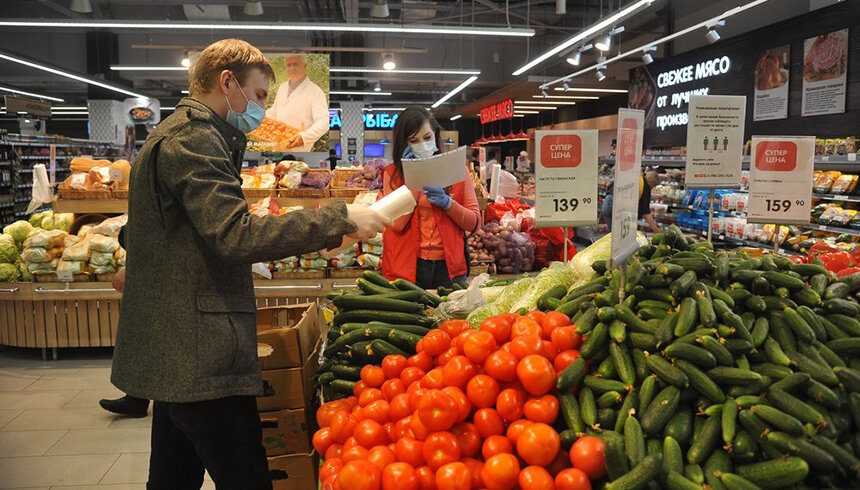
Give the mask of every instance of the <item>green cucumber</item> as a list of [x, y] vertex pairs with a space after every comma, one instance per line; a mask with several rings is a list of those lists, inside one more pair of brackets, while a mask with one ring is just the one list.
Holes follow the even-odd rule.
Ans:
[[[666, 488], [670, 490], [702, 490], [702, 485], [687, 478], [677, 471], [672, 470], [666, 471], [664, 467], [664, 473], [666, 473], [665, 480]], [[664, 462], [665, 464], [665, 457]]]
[[794, 417], [782, 411], [765, 404], [761, 404], [752, 406], [750, 411], [759, 417], [765, 422], [780, 430], [795, 436], [801, 436], [804, 432], [803, 424]]
[[582, 345], [580, 349], [581, 357], [587, 360], [593, 358], [602, 350], [606, 348], [609, 340], [608, 333], [608, 329], [605, 324], [599, 322], [590, 333], [588, 338]]
[[710, 299], [704, 295], [697, 295], [696, 300], [699, 318], [699, 322], [705, 327], [712, 328], [716, 326], [716, 316], [711, 299]]
[[674, 337], [674, 330], [677, 324], [680, 315], [676, 312], [672, 312], [661, 320], [660, 324], [654, 334], [654, 335], [657, 340], [659, 347], [670, 343]]
[[606, 490], [638, 490], [646, 487], [650, 482], [656, 478], [660, 471], [662, 464], [660, 458], [652, 455], [647, 455], [639, 463], [627, 473], [611, 482], [606, 485]]
[[361, 379], [360, 375], [361, 367], [356, 366], [344, 365], [333, 365], [331, 368], [331, 372], [334, 377], [351, 381], [358, 381]]
[[432, 318], [407, 313], [388, 311], [382, 311], [362, 309], [342, 312], [336, 315], [333, 320], [333, 323], [336, 327], [346, 323], [366, 322], [376, 320], [388, 323], [399, 324], [416, 325], [431, 328], [435, 326], [435, 322]]
[[684, 477], [695, 483], [700, 485], [704, 485], [705, 479], [704, 473], [702, 469], [699, 465], [691, 464], [686, 464], [684, 468]]
[[348, 396], [352, 396], [356, 382], [352, 381], [339, 379], [334, 379], [336, 380], [331, 381], [328, 386], [333, 389], [337, 393], [342, 394]]
[[809, 442], [801, 438], [794, 437], [784, 432], [775, 431], [767, 434], [767, 441], [772, 444], [778, 449], [790, 455], [800, 457], [812, 467], [818, 470], [826, 472], [839, 472], [841, 467], [832, 455]]
[[800, 341], [810, 343], [815, 339], [815, 332], [797, 312], [794, 308], [784, 308], [783, 311], [785, 321]]
[[551, 299], [560, 300], [567, 292], [567, 288], [563, 285], [557, 285], [552, 287], [539, 297], [537, 303], [538, 308], [543, 310], [550, 309], [547, 302]]
[[703, 468], [704, 475], [706, 484], [713, 490], [728, 490], [719, 477], [720, 474], [734, 470], [730, 456], [723, 450], [717, 448], [706, 461]]
[[568, 428], [578, 434], [582, 434], [584, 429], [583, 422], [581, 416], [579, 404], [575, 396], [570, 393], [564, 393], [558, 396], [560, 410]]
[[730, 386], [738, 384], [747, 385], [761, 381], [761, 375], [755, 372], [749, 370], [723, 366], [718, 366], [707, 371], [708, 376], [713, 380], [719, 384], [730, 385]]
[[591, 389], [585, 387], [580, 390], [578, 401], [579, 403], [582, 422], [587, 426], [594, 426], [597, 421], [597, 407], [594, 395]]
[[776, 287], [785, 287], [791, 290], [797, 290], [805, 288], [805, 283], [801, 280], [786, 273], [770, 271], [765, 271], [762, 275], [763, 278]]
[[[828, 366], [823, 366], [804, 355], [799, 352], [788, 352], [786, 354], [799, 371], [807, 373], [814, 379], [828, 386], [834, 386], [838, 384], [838, 378]], [[844, 354], [844, 352], [840, 352], [836, 349], [832, 349], [832, 346], [828, 345], [832, 350], [838, 354]], [[842, 342], [849, 339], [838, 339], [830, 342]]]
[[844, 338], [832, 340], [826, 343], [826, 346], [838, 355], [843, 355], [856, 356], [860, 355], [860, 338], [856, 337]]
[[663, 469], [666, 473], [673, 471], [680, 473], [683, 472], [684, 465], [682, 449], [678, 441], [670, 436], [664, 437], [662, 452], [663, 456]]
[[609, 345], [609, 353], [618, 375], [622, 382], [627, 385], [633, 385], [636, 380], [636, 375], [633, 363], [627, 348], [612, 341]]
[[662, 432], [664, 437], [671, 437], [676, 440], [683, 446], [687, 446], [691, 442], [693, 435], [693, 420], [692, 411], [685, 409], [679, 409], [669, 420], [664, 427]]
[[805, 479], [809, 473], [809, 465], [803, 459], [796, 457], [787, 457], [789, 458], [771, 460], [763, 462], [737, 466], [737, 474], [764, 489], [772, 489], [788, 487], [795, 485]]
[[609, 391], [625, 392], [632, 389], [632, 387], [623, 383], [623, 382], [611, 379], [607, 379], [592, 375], [586, 375], [583, 381], [583, 385], [593, 390], [593, 391], [603, 393]]
[[778, 389], [770, 389], [767, 395], [768, 399], [777, 408], [793, 416], [804, 423], [810, 423], [816, 425], [824, 425], [825, 420], [821, 413], [806, 403], [786, 392]]
[[639, 407], [644, 410], [650, 403], [653, 399], [656, 390], [657, 376], [653, 374], [644, 377], [639, 389]]
[[664, 351], [666, 355], [672, 358], [686, 360], [702, 368], [707, 369], [713, 368], [717, 365], [717, 361], [711, 352], [703, 348], [691, 344], [681, 343], [673, 343], [667, 347]]
[[718, 364], [722, 366], [732, 366], [734, 359], [731, 353], [719, 340], [712, 336], [708, 335], [703, 335], [696, 338], [696, 340], [700, 345], [714, 356]]
[[836, 313], [838, 314], [830, 314], [826, 316], [826, 319], [833, 323], [836, 327], [853, 337], [860, 337], [860, 322], [855, 318], [845, 315]]
[[614, 481], [619, 479], [630, 471], [628, 459], [624, 451], [624, 439], [618, 432], [610, 430], [605, 430], [599, 433], [599, 437], [604, 443], [604, 457], [607, 476], [610, 481]]
[[762, 488], [750, 481], [738, 475], [731, 473], [724, 473], [720, 472], [719, 477], [728, 490], [759, 490]]
[[822, 301], [819, 295], [815, 291], [810, 288], [804, 288], [794, 292], [791, 297], [798, 305], [802, 305], [810, 307], [816, 307], [822, 304]]
[[597, 404], [599, 409], [604, 408], [610, 408], [619, 403], [623, 400], [622, 396], [619, 392], [613, 391], [605, 392], [597, 398]]
[[828, 300], [833, 299], [838, 299], [847, 297], [851, 292], [850, 287], [846, 283], [842, 282], [835, 282], [826, 287], [823, 297]]
[[638, 411], [638, 395], [636, 391], [631, 391], [626, 395], [622, 404], [619, 408], [614, 427], [616, 431], [622, 431], [627, 418]]
[[640, 423], [644, 432], [652, 436], [658, 436], [677, 408], [680, 400], [680, 391], [674, 386], [670, 385], [659, 392], [653, 399], [644, 411], [641, 418]]
[[[805, 386], [809, 384], [812, 378], [808, 374], [800, 372], [791, 374], [772, 384], [769, 388], [782, 390], [788, 392], [797, 387]], [[761, 373], [761, 370], [757, 367], [757, 371]]]
[[391, 355], [401, 355], [408, 358], [411, 354], [396, 347], [387, 341], [379, 339], [374, 339], [370, 344], [374, 354], [375, 355], [381, 358]]
[[650, 334], [637, 332], [629, 332], [628, 337], [634, 348], [649, 352], [657, 352], [657, 340], [655, 336]]
[[579, 357], [566, 367], [558, 376], [556, 382], [556, 388], [559, 393], [566, 393], [584, 378], [586, 371], [586, 359], [583, 357]]
[[755, 460], [758, 453], [758, 447], [754, 437], [745, 430], [739, 430], [731, 444], [731, 454], [733, 459], [739, 462], [747, 463]]
[[721, 432], [724, 443], [729, 444], [732, 442], [736, 434], [737, 418], [738, 408], [733, 398], [728, 397], [724, 403], [721, 414]]
[[631, 466], [637, 465], [646, 455], [645, 440], [641, 427], [635, 416], [628, 416], [625, 422], [623, 434], [624, 438], [624, 443], [625, 453]]
[[701, 464], [708, 458], [717, 445], [720, 437], [720, 422], [717, 417], [707, 417], [703, 426], [697, 437], [695, 437], [687, 453], [687, 461], [692, 464]]
[[849, 392], [860, 392], [860, 371], [846, 367], [835, 367], [834, 371], [840, 381]]
[[647, 358], [647, 364], [650, 370], [666, 383], [677, 387], [680, 389], [686, 389], [689, 385], [689, 380], [685, 374], [670, 363], [658, 355], [652, 355]]

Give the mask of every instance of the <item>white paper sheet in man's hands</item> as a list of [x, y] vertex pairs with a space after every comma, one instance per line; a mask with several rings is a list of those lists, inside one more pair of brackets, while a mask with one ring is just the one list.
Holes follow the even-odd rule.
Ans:
[[421, 159], [402, 159], [405, 183], [410, 190], [417, 191], [426, 186], [437, 187], [447, 187], [463, 181], [465, 177], [466, 153], [466, 147], [462, 146], [457, 149], [427, 158]]

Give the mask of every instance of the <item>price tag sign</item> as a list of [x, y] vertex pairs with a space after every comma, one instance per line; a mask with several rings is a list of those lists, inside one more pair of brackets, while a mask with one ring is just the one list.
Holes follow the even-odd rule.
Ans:
[[56, 182], [56, 145], [49, 145], [50, 157], [50, 168], [49, 172], [50, 176], [50, 183], [53, 188]]
[[597, 222], [597, 160], [598, 130], [549, 130], [535, 132], [536, 144], [535, 209], [535, 223], [537, 227], [594, 226]]
[[639, 248], [636, 237], [640, 177], [641, 173], [644, 120], [644, 110], [620, 109], [617, 140], [616, 163], [614, 169], [614, 180], [612, 210], [611, 267], [618, 267], [631, 257]]
[[783, 137], [753, 136], [751, 149], [750, 186], [747, 221], [751, 223], [798, 224], [808, 224], [810, 220], [815, 140], [814, 136]]
[[741, 179], [741, 163], [744, 140], [744, 127], [746, 104], [746, 96], [718, 96], [695, 95], [690, 97], [685, 180], [685, 188], [690, 189], [717, 188], [739, 188]]

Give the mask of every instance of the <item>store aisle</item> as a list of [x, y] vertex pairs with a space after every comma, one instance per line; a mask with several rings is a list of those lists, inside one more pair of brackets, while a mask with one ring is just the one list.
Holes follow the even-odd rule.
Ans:
[[[41, 361], [38, 351], [0, 348], [0, 489], [25, 488], [48, 489], [92, 489], [137, 490], [145, 488], [149, 456], [149, 432], [151, 417], [140, 419], [121, 418], [102, 410], [98, 405], [98, 399], [119, 397], [121, 393], [110, 384], [110, 350], [63, 353], [64, 359], [45, 363]], [[214, 489], [214, 485], [207, 476], [203, 489]]]

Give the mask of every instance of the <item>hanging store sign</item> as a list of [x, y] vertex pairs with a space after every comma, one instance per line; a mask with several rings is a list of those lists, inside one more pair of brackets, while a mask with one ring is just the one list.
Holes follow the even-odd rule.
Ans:
[[514, 109], [514, 104], [512, 99], [508, 99], [498, 103], [481, 109], [480, 114], [481, 124], [484, 124], [513, 117]]
[[812, 195], [815, 138], [813, 136], [785, 137], [753, 136], [751, 149], [750, 186], [747, 221], [751, 223], [784, 224], [808, 224], [810, 220], [810, 206]]
[[693, 96], [690, 100], [690, 113], [687, 131], [687, 147], [685, 185], [687, 189], [718, 188], [736, 189], [740, 187], [746, 100], [746, 96]]
[[617, 138], [616, 164], [614, 168], [614, 176], [612, 210], [611, 267], [617, 267], [623, 264], [638, 250], [639, 246], [635, 238], [636, 234], [639, 197], [639, 186], [641, 171], [644, 122], [644, 110], [620, 109], [618, 114], [619, 124]]
[[547, 227], [592, 226], [597, 224], [597, 174], [598, 130], [549, 130], [535, 132], [536, 145], [535, 212], [535, 223], [537, 227]]
[[[398, 113], [380, 112], [368, 112], [363, 115], [364, 129], [375, 130], [389, 130], [393, 128], [399, 115]], [[342, 129], [342, 121], [339, 111], [332, 110], [329, 112], [330, 124], [330, 129], [337, 130]]]
[[14, 115], [19, 112], [39, 117], [51, 117], [51, 103], [37, 100], [6, 95], [5, 98], [6, 113]]

